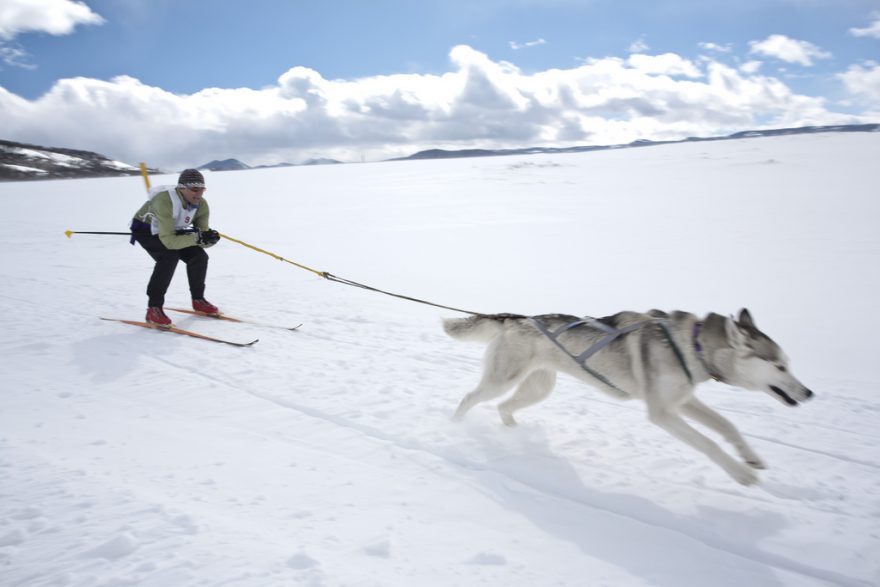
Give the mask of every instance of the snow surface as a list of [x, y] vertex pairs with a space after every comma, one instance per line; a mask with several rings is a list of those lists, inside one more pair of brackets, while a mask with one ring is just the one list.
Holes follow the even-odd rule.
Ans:
[[[503, 428], [493, 405], [482, 404], [458, 424], [449, 415], [479, 378], [482, 346], [452, 341], [442, 333], [439, 318], [458, 314], [330, 282], [226, 240], [211, 249], [208, 298], [230, 314], [283, 325], [305, 324], [299, 332], [176, 316], [177, 325], [258, 345], [243, 349], [98, 320], [97, 316], [142, 319], [151, 260], [123, 236], [63, 236], [65, 230], [121, 230], [146, 196], [139, 177], [0, 184], [0, 270], [3, 390], [0, 394], [0, 586], [17, 586], [603, 586], [867, 586], [880, 584], [880, 375], [876, 372], [880, 238], [876, 172], [880, 135], [845, 133], [693, 143], [578, 154], [280, 168], [208, 174], [213, 227], [309, 267], [400, 293], [479, 312], [604, 314], [654, 308], [731, 313], [746, 305], [762, 328], [786, 348], [796, 374], [817, 393], [815, 400], [791, 409], [765, 395], [715, 383], [702, 386], [700, 396], [735, 422], [770, 466], [757, 487], [742, 488], [702, 456], [648, 423], [641, 404], [617, 402], [564, 376], [549, 400], [520, 413], [518, 429]], [[169, 293], [169, 306], [189, 303], [184, 270], [180, 268]]]

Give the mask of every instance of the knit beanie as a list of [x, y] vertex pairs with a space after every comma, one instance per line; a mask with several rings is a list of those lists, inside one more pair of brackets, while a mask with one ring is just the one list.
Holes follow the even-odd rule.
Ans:
[[189, 168], [182, 171], [177, 182], [179, 187], [197, 188], [202, 188], [206, 187], [202, 173], [196, 169]]

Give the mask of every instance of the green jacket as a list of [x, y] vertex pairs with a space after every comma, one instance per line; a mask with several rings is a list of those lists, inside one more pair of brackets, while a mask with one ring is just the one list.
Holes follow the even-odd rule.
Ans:
[[[183, 207], [191, 206], [185, 199], [178, 188], [160, 192], [145, 202], [135, 214], [134, 218], [149, 225], [155, 217], [158, 227], [158, 237], [165, 247], [172, 250], [177, 250], [193, 246], [209, 247], [214, 245], [197, 245], [198, 237], [196, 233], [177, 234], [177, 230], [173, 216], [173, 207], [170, 197], [177, 197]], [[200, 230], [208, 230], [210, 210], [206, 200], [202, 199], [193, 216], [191, 224]]]

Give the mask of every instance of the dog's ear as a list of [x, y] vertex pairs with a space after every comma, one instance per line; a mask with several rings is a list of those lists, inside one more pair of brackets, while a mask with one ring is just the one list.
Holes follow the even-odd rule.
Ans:
[[748, 309], [744, 308], [740, 311], [738, 322], [741, 325], [757, 329], [753, 319]]
[[746, 346], [745, 336], [736, 320], [731, 316], [725, 319], [725, 330], [728, 340], [732, 347], [739, 349]]

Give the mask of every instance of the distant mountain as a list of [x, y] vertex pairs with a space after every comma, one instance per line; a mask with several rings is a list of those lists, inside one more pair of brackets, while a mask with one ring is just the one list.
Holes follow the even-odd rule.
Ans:
[[258, 165], [251, 168], [255, 169], [276, 168], [284, 167], [288, 167], [295, 166], [295, 164], [283, 162], [278, 164], [266, 165]]
[[[813, 126], [793, 128], [776, 129], [756, 131], [743, 131], [729, 135], [724, 139], [733, 139], [763, 136], [776, 136], [798, 134], [806, 134], [830, 132], [876, 132], [880, 131], [880, 124], [861, 124], [857, 125], [845, 125]], [[701, 140], [699, 139], [687, 139], [690, 140]]]
[[513, 155], [573, 153], [603, 150], [649, 146], [674, 143], [739, 139], [744, 138], [832, 132], [880, 132], [880, 124], [860, 124], [858, 125], [814, 126], [794, 128], [750, 131], [744, 131], [721, 137], [691, 137], [683, 140], [667, 141], [653, 141], [641, 139], [628, 144], [600, 146], [581, 146], [557, 148], [549, 147], [536, 147], [509, 149], [470, 149], [454, 150], [432, 149], [418, 152], [410, 156], [392, 159], [392, 161], [496, 156]]
[[342, 162], [334, 159], [324, 158], [313, 158], [305, 161], [300, 164], [305, 166], [318, 165], [322, 165], [341, 164]]
[[[218, 160], [212, 161], [197, 168], [212, 171], [223, 171], [253, 169], [259, 169], [285, 167], [295, 166], [298, 164], [284, 163], [266, 165], [250, 166], [236, 159], [228, 159], [224, 160]], [[342, 162], [333, 159], [321, 158], [309, 159], [299, 165], [313, 165], [338, 164]]]
[[[137, 175], [141, 172], [137, 167], [117, 161], [111, 160], [95, 152], [62, 148], [46, 147], [8, 141], [0, 140], [0, 181], [19, 181], [24, 180], [122, 176]], [[159, 170], [151, 170], [153, 174]]]
[[238, 170], [251, 169], [251, 167], [244, 163], [236, 159], [226, 159], [224, 160], [215, 160], [198, 167], [197, 169], [213, 171], [223, 171]]

